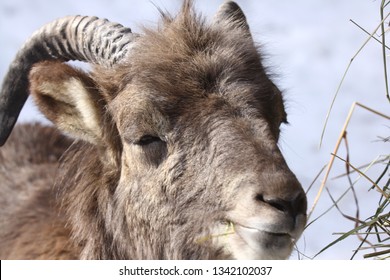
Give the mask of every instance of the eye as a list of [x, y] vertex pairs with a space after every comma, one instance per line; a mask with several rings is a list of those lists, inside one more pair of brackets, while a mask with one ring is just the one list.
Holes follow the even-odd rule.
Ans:
[[144, 146], [157, 142], [162, 142], [162, 141], [159, 137], [151, 135], [144, 135], [138, 140], [134, 142], [135, 145]]
[[139, 147], [138, 149], [134, 150], [133, 149], [134, 153], [140, 155], [139, 160], [145, 164], [157, 167], [166, 158], [168, 149], [167, 150], [167, 145], [166, 141], [162, 140], [160, 137], [152, 135], [144, 135], [137, 140], [132, 142], [132, 144]]

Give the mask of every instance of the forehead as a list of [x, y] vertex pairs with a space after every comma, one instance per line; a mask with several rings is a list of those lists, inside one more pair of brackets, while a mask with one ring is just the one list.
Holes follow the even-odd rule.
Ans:
[[142, 108], [156, 107], [163, 115], [177, 116], [209, 105], [218, 106], [222, 104], [238, 110], [245, 114], [249, 112], [268, 118], [275, 114], [275, 110], [284, 115], [282, 98], [280, 93], [267, 76], [261, 63], [261, 57], [251, 38], [243, 34], [238, 30], [222, 30], [206, 24], [198, 18], [189, 17], [185, 20], [178, 18], [165, 23], [163, 27], [156, 31], [145, 29], [145, 35], [140, 38], [132, 52], [129, 63], [122, 66], [126, 74], [124, 90], [115, 99], [117, 106], [128, 112], [142, 111]]

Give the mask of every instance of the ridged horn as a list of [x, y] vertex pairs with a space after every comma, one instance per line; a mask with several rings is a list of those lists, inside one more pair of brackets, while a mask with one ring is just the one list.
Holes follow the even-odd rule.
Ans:
[[31, 68], [35, 63], [45, 60], [57, 60], [62, 61], [77, 60], [101, 65], [107, 67], [111, 67], [115, 64], [120, 63], [126, 55], [131, 47], [133, 42], [137, 35], [132, 33], [130, 29], [119, 24], [110, 22], [105, 19], [100, 19], [96, 17], [80, 16], [69, 16], [54, 21], [42, 27], [38, 30], [30, 37], [19, 51], [10, 66], [8, 72], [4, 78], [0, 94], [0, 147], [5, 143], [15, 124], [21, 110], [28, 96], [28, 88], [29, 86], [28, 75]]

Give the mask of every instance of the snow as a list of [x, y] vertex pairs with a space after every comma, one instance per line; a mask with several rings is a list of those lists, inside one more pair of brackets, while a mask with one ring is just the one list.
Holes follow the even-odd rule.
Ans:
[[[380, 1], [364, 0], [320, 0], [314, 1], [304, 0], [254, 1], [236, 0], [246, 14], [255, 40], [261, 44], [261, 48], [266, 57], [265, 63], [275, 75], [275, 81], [285, 93], [290, 125], [283, 128], [282, 139], [280, 145], [289, 165], [306, 190], [320, 170], [328, 161], [352, 103], [358, 101], [381, 112], [389, 114], [389, 104], [386, 100], [385, 95], [382, 53], [380, 44], [371, 40], [353, 62], [333, 108], [325, 134], [323, 145], [319, 148], [320, 137], [326, 114], [339, 83], [350, 60], [367, 39], [367, 35], [348, 20], [352, 19], [371, 33], [380, 22], [379, 11]], [[93, 15], [109, 19], [130, 27], [136, 32], [141, 25], [155, 25], [158, 20], [159, 13], [155, 6], [174, 12], [178, 10], [181, 1], [83, 0], [52, 1], [46, 0], [1, 0], [0, 5], [0, 77], [4, 77], [7, 69], [18, 49], [34, 30], [54, 19], [67, 15]], [[388, 137], [390, 125], [389, 121], [357, 107], [348, 128], [348, 136], [352, 164], [358, 166], [370, 162], [379, 155], [389, 154], [389, 144], [377, 140], [377, 136]], [[308, 228], [298, 243], [298, 248], [305, 256], [312, 257], [322, 248], [337, 237], [332, 233], [349, 231], [353, 226], [353, 222], [347, 221], [334, 209]], [[361, 219], [365, 219], [375, 208], [378, 197], [374, 191], [368, 192], [369, 184], [362, 178], [356, 186], [360, 201]], [[317, 257], [317, 259], [349, 259], [359, 243], [358, 238], [348, 238]], [[29, 100], [22, 112], [19, 121], [46, 121]], [[197, 9], [210, 19], [222, 1], [200, 0], [196, 2]], [[327, 185], [335, 198], [341, 195], [348, 186], [345, 179], [329, 181]], [[311, 217], [317, 217], [332, 204], [325, 192]], [[345, 213], [353, 216], [355, 208], [351, 195], [347, 195], [340, 205]], [[344, 173], [346, 165], [337, 159], [330, 177]], [[311, 207], [323, 175], [308, 194], [309, 208]], [[375, 178], [382, 169], [375, 168], [368, 173]], [[343, 144], [339, 154], [344, 158], [345, 152]], [[357, 258], [362, 258], [362, 254], [358, 254]], [[296, 253], [292, 258], [297, 258]]]

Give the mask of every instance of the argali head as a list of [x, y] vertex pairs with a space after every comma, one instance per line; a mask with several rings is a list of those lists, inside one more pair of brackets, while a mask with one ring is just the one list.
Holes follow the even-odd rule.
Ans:
[[[279, 127], [286, 119], [282, 95], [266, 73], [243, 12], [234, 2], [224, 2], [210, 25], [193, 12], [191, 1], [185, 1], [180, 13], [174, 18], [164, 12], [161, 26], [155, 30], [145, 29], [142, 35], [132, 33], [129, 28], [94, 17], [75, 16], [62, 18], [42, 27], [30, 38], [19, 52], [4, 81], [0, 96], [0, 143], [4, 144], [14, 125], [21, 109], [30, 91], [39, 108], [62, 132], [84, 143], [79, 149], [88, 148], [88, 153], [80, 151], [79, 156], [65, 162], [61, 183], [69, 186], [59, 186], [68, 202], [67, 212], [77, 240], [85, 246], [81, 256], [87, 258], [100, 257], [186, 259], [283, 259], [288, 258], [306, 223], [306, 197], [298, 180], [288, 167], [278, 147]], [[70, 60], [89, 62], [93, 67], [89, 73], [63, 63]], [[94, 171], [83, 165], [84, 157], [96, 157], [100, 170]], [[86, 206], [93, 203], [98, 210], [87, 218]], [[64, 192], [80, 188], [85, 187], [78, 198]], [[96, 225], [91, 220], [98, 217], [100, 227], [92, 231], [85, 224]], [[102, 237], [103, 245], [96, 241], [99, 230]], [[88, 193], [99, 193], [93, 202]], [[81, 181], [98, 178], [88, 183]]]

